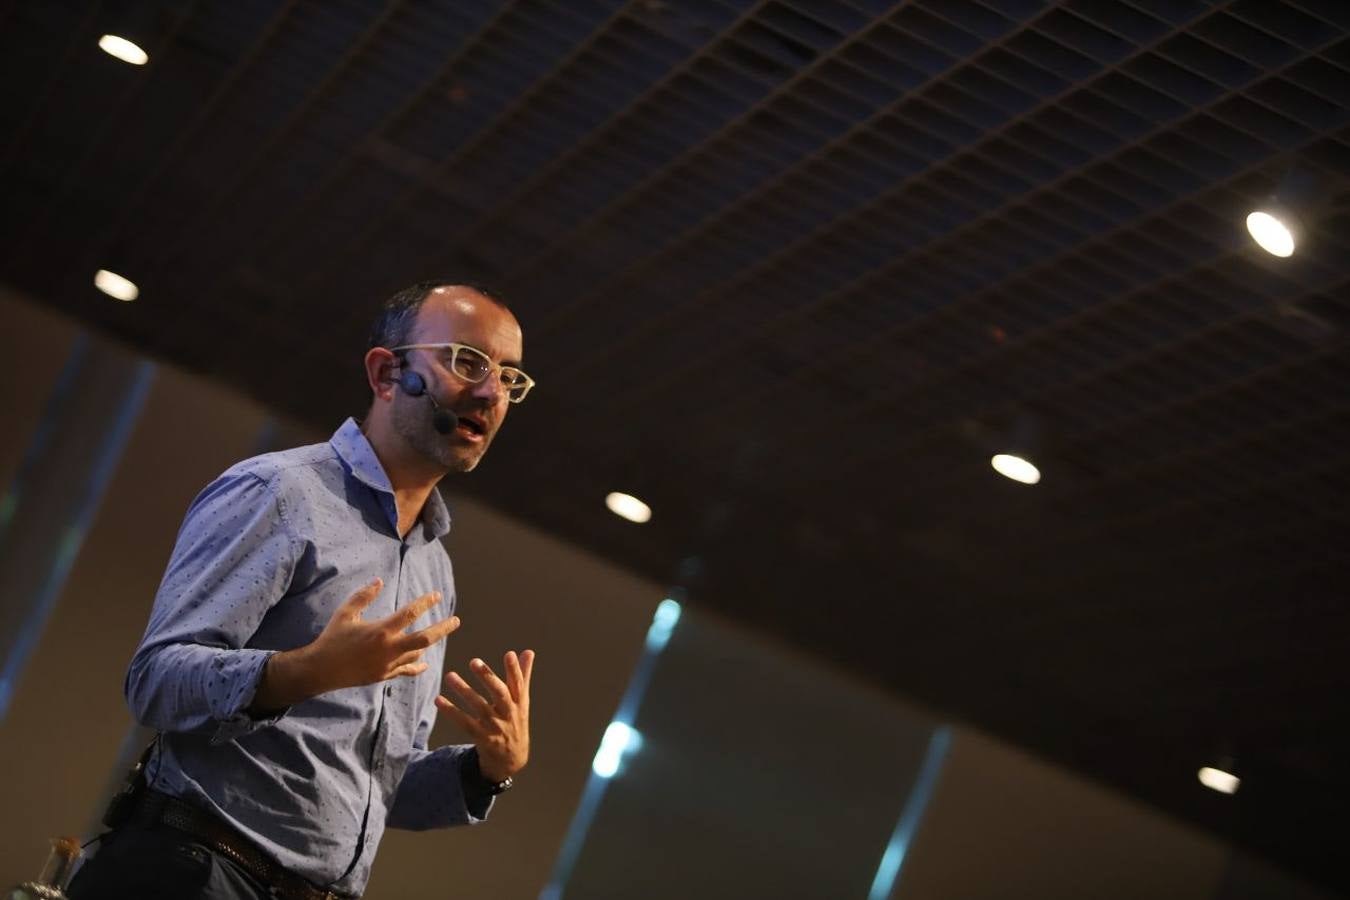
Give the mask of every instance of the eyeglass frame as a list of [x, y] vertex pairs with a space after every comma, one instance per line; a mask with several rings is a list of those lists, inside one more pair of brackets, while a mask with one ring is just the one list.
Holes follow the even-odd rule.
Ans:
[[[460, 350], [465, 349], [472, 351], [485, 359], [490, 367], [489, 371], [502, 385], [508, 401], [513, 404], [521, 403], [536, 384], [530, 376], [518, 367], [496, 363], [482, 350], [474, 346], [458, 342], [436, 342], [405, 345], [388, 348], [390, 352], [398, 354], [404, 351], [421, 349], [426, 350], [441, 350], [450, 349], [452, 354], [448, 368], [452, 375], [469, 384], [480, 384], [488, 378], [487, 374], [477, 381], [472, 381], [454, 369]], [[524, 387], [519, 397], [511, 398], [510, 390], [521, 386], [517, 384], [509, 386], [501, 382], [501, 373], [508, 370], [518, 373], [524, 379]]]

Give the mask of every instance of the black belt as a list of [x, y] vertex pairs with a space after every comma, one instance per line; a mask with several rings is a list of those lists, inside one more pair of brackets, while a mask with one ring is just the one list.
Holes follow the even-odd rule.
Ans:
[[268, 887], [282, 900], [354, 900], [353, 896], [323, 889], [277, 863], [231, 825], [185, 801], [154, 790], [145, 790], [130, 820], [143, 825], [163, 824], [197, 838], [215, 850], [231, 859]]

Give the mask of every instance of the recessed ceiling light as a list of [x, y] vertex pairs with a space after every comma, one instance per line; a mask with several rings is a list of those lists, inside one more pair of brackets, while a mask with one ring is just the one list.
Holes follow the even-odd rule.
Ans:
[[103, 292], [116, 299], [129, 302], [136, 299], [139, 294], [139, 288], [135, 283], [113, 272], [99, 269], [94, 278], [94, 285]]
[[619, 492], [611, 492], [605, 499], [606, 505], [610, 511], [623, 518], [635, 523], [644, 523], [650, 520], [652, 515], [651, 509], [646, 503], [631, 495]]
[[148, 60], [148, 55], [140, 46], [125, 38], [116, 35], [106, 34], [101, 36], [98, 42], [99, 47], [115, 58], [133, 65], [144, 65]]
[[1249, 232], [1258, 245], [1269, 253], [1282, 258], [1291, 256], [1295, 250], [1296, 240], [1292, 223], [1287, 216], [1280, 216], [1275, 211], [1257, 210], [1247, 216], [1246, 225]]
[[1008, 454], [999, 454], [992, 457], [991, 464], [995, 470], [1006, 477], [1021, 483], [1032, 485], [1038, 483], [1041, 477], [1039, 469], [1029, 461], [1019, 456]]
[[1228, 794], [1234, 794], [1240, 785], [1240, 779], [1233, 775], [1220, 769], [1209, 767], [1202, 767], [1197, 774], [1201, 783], [1214, 790]]

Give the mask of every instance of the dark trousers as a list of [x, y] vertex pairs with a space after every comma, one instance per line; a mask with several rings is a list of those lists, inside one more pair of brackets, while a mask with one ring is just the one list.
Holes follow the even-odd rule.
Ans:
[[142, 827], [128, 824], [99, 840], [97, 853], [80, 867], [66, 892], [70, 900], [271, 900], [271, 891], [233, 861], [187, 834], [165, 826]]

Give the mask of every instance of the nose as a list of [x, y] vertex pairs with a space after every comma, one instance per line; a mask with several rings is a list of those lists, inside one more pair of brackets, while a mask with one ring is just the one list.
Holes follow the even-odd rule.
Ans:
[[505, 390], [500, 378], [495, 372], [491, 372], [480, 381], [472, 385], [472, 393], [474, 397], [483, 400], [489, 405], [495, 405], [504, 396]]

